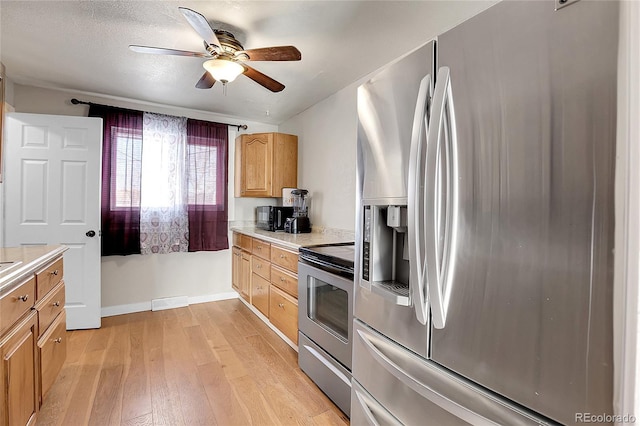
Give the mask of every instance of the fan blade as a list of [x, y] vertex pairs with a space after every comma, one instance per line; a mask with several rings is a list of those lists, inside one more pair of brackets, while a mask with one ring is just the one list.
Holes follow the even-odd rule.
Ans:
[[199, 89], [208, 89], [212, 87], [215, 83], [216, 81], [207, 70], [202, 76], [198, 82], [197, 82], [195, 87]]
[[179, 7], [180, 11], [189, 23], [200, 36], [208, 43], [220, 48], [221, 44], [207, 20], [203, 15], [197, 12], [187, 8]]
[[285, 87], [284, 85], [271, 78], [260, 72], [250, 67], [245, 64], [241, 64], [245, 69], [244, 75], [271, 91], [274, 92], [278, 92], [282, 91]]
[[295, 46], [279, 46], [275, 47], [252, 49], [237, 52], [237, 54], [246, 53], [249, 57], [248, 61], [297, 61], [301, 60], [301, 53]]
[[129, 45], [130, 50], [141, 53], [168, 55], [186, 56], [193, 57], [209, 58], [212, 56], [207, 54], [196, 52], [154, 47], [135, 45]]

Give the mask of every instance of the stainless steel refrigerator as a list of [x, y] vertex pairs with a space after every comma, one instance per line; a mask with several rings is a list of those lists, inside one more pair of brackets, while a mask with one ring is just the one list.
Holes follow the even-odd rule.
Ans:
[[358, 197], [351, 422], [355, 424], [578, 424], [597, 415], [606, 423], [613, 421], [612, 311], [616, 82], [619, 3], [610, 1], [503, 1], [454, 28], [380, 72], [358, 89]]

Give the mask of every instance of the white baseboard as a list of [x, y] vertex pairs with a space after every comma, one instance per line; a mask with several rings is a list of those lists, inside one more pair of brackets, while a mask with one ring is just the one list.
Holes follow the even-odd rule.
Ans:
[[151, 310], [156, 311], [186, 307], [189, 305], [188, 296], [178, 296], [176, 297], [171, 297], [156, 299], [151, 299]]
[[[141, 302], [132, 304], [109, 306], [110, 307], [102, 307], [101, 312], [101, 317], [106, 317], [153, 310], [152, 309], [152, 301], [145, 302]], [[229, 292], [208, 295], [189, 297], [187, 299], [189, 305], [217, 301], [226, 300], [238, 298], [238, 293], [233, 291]]]
[[238, 293], [234, 291], [231, 292], [214, 294], [210, 295], [206, 295], [200, 296], [189, 297], [188, 300], [189, 305], [217, 301], [234, 299], [239, 297]]
[[101, 312], [101, 317], [106, 317], [125, 314], [147, 311], [151, 311], [151, 300], [146, 302], [141, 302], [132, 304], [120, 305], [106, 307], [102, 307]]

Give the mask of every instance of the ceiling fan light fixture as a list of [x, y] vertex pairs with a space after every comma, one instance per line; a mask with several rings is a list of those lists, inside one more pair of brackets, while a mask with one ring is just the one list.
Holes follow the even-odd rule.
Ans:
[[245, 70], [243, 66], [233, 61], [222, 59], [212, 59], [203, 63], [203, 67], [210, 73], [214, 79], [221, 82], [224, 84], [234, 81], [238, 75], [242, 74]]

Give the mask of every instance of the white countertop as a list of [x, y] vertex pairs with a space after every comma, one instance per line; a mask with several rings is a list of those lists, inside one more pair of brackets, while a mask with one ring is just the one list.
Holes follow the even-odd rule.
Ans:
[[20, 284], [20, 280], [29, 275], [34, 273], [46, 263], [60, 255], [67, 250], [66, 246], [56, 245], [58, 246], [28, 246], [18, 247], [0, 248], [0, 295], [8, 291], [16, 285]]
[[295, 250], [297, 250], [301, 247], [306, 246], [311, 246], [323, 244], [330, 244], [355, 242], [355, 234], [351, 231], [325, 228], [317, 229], [310, 233], [296, 234], [292, 234], [281, 232], [275, 232], [259, 229], [254, 226], [232, 226], [230, 230], [253, 237], [259, 238], [272, 243]]

